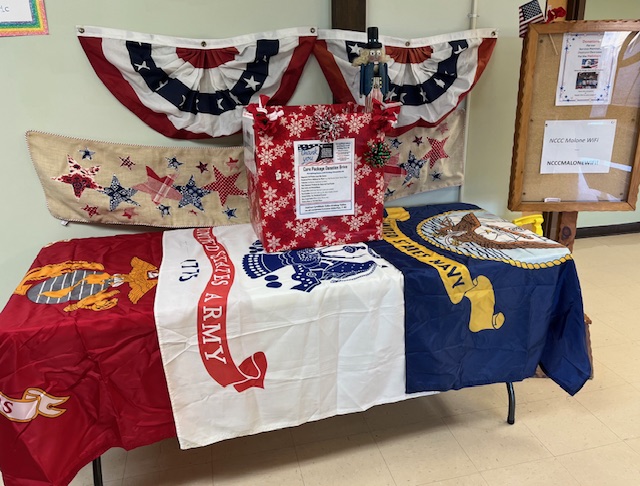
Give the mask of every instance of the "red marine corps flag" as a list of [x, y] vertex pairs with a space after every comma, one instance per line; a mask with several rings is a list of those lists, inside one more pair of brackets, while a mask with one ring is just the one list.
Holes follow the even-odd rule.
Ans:
[[[397, 134], [403, 133], [415, 126], [434, 127], [455, 109], [477, 82], [489, 61], [497, 39], [497, 32], [493, 29], [478, 29], [417, 39], [403, 39], [385, 36], [378, 37], [390, 59], [387, 63], [388, 87], [385, 102], [403, 102], [396, 128]], [[365, 100], [360, 95], [360, 68], [352, 64], [367, 44], [367, 33], [339, 30], [318, 30], [318, 39], [314, 47], [314, 53], [328, 81], [337, 103], [354, 102], [364, 104]]]
[[294, 28], [246, 35], [225, 39], [187, 39], [95, 27], [84, 26], [77, 29], [79, 41], [97, 75], [116, 98], [152, 128], [166, 136], [181, 139], [214, 138], [234, 134], [240, 130], [242, 107], [258, 100], [259, 94], [267, 95], [274, 104], [286, 104], [293, 93], [314, 44], [317, 29], [308, 27]]

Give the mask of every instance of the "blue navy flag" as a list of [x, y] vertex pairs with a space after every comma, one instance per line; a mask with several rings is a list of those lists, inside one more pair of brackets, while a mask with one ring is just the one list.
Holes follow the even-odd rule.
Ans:
[[568, 393], [575, 394], [591, 375], [591, 370], [581, 293], [574, 262], [566, 247], [516, 226], [473, 205], [457, 203], [411, 208], [389, 208], [384, 228], [384, 240], [369, 243], [372, 248], [404, 274], [406, 370], [407, 392], [441, 391], [491, 383], [519, 381], [534, 375], [538, 366]]
[[[479, 79], [491, 57], [497, 38], [497, 31], [493, 29], [478, 29], [417, 39], [403, 39], [387, 36], [380, 36], [380, 41], [390, 59], [387, 63], [388, 83], [389, 88], [385, 98], [385, 102], [399, 102], [403, 103], [396, 128], [397, 135], [417, 126], [434, 127], [457, 107]], [[337, 103], [356, 102], [364, 106], [366, 100], [360, 96], [360, 67], [352, 64], [367, 43], [367, 34], [363, 32], [320, 29], [313, 51], [325, 75]]]
[[221, 137], [239, 132], [241, 127], [241, 117], [244, 106], [257, 102], [260, 95], [269, 96], [271, 104], [285, 105], [292, 95], [315, 42], [315, 27], [292, 28], [246, 35], [225, 39], [189, 39], [85, 26], [78, 28], [78, 39], [97, 75], [116, 98], [152, 128], [168, 137], [188, 139]]

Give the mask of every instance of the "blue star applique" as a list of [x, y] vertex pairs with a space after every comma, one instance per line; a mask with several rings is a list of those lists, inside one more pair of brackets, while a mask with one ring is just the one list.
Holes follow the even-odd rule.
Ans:
[[79, 152], [82, 154], [82, 159], [84, 159], [89, 158], [87, 159], [92, 160], [92, 157], [95, 153], [95, 151], [91, 151], [89, 148], [85, 148], [78, 151]]
[[193, 176], [191, 176], [187, 184], [183, 186], [173, 186], [181, 193], [182, 197], [179, 203], [179, 209], [187, 205], [191, 204], [200, 210], [204, 211], [201, 200], [201, 198], [211, 193], [212, 191], [197, 187]]
[[421, 170], [425, 163], [427, 159], [417, 159], [414, 154], [410, 150], [408, 157], [408, 161], [398, 164], [398, 166], [404, 169], [407, 173], [403, 185], [407, 184], [410, 180], [414, 178], [419, 179]]
[[114, 173], [110, 187], [106, 187], [98, 192], [106, 194], [110, 199], [109, 207], [111, 211], [115, 210], [120, 203], [125, 202], [139, 206], [139, 203], [130, 198], [138, 192], [136, 189], [123, 187], [120, 183], [116, 175]]
[[178, 161], [176, 157], [170, 157], [172, 158], [166, 157], [165, 157], [168, 162], [168, 168], [178, 169], [180, 165], [183, 165], [183, 163]]
[[392, 148], [397, 149], [403, 143], [397, 138], [391, 139], [389, 143]]
[[439, 180], [441, 180], [442, 173], [436, 172], [434, 172], [430, 174], [432, 178], [432, 181]]
[[170, 207], [165, 205], [161, 205], [163, 204], [157, 206], [158, 210], [160, 211], [161, 217], [170, 216]]
[[223, 209], [223, 212], [227, 217], [229, 221], [231, 218], [235, 218], [237, 217], [236, 214], [237, 208], [229, 208], [228, 205], [224, 211]]

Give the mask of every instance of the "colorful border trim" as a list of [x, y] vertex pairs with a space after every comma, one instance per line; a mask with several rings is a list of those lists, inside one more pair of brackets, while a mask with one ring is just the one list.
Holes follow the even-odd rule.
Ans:
[[32, 16], [32, 20], [27, 22], [0, 22], [0, 37], [30, 35], [45, 35], [49, 33], [44, 3], [44, 0], [28, 0], [29, 2]]

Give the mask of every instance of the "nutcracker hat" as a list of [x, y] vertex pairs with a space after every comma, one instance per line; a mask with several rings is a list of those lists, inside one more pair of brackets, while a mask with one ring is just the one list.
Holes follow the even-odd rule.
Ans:
[[382, 48], [382, 44], [378, 41], [378, 27], [369, 27], [367, 30], [368, 41], [365, 48], [371, 49]]

